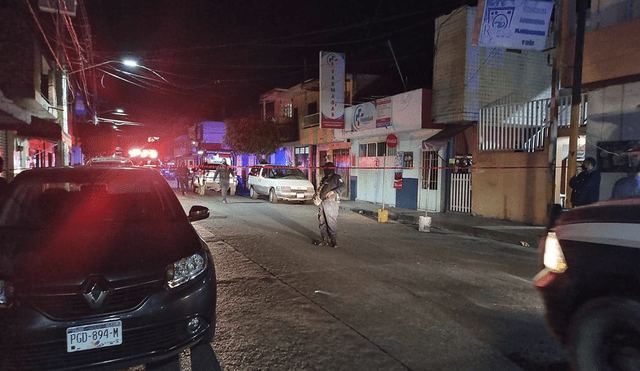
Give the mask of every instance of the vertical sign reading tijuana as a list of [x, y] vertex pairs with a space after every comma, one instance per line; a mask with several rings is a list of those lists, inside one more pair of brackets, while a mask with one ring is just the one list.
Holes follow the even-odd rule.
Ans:
[[320, 127], [331, 129], [345, 129], [344, 114], [344, 89], [345, 67], [345, 54], [325, 51], [320, 51]]

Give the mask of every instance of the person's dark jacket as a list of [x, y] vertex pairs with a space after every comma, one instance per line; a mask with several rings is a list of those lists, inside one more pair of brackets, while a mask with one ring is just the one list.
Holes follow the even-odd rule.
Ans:
[[220, 165], [216, 170], [214, 176], [214, 181], [219, 177], [220, 177], [220, 181], [219, 182], [221, 186], [225, 186], [228, 187], [230, 183], [230, 177], [232, 170], [229, 166], [225, 165]]
[[[322, 178], [318, 194], [319, 194], [321, 200], [338, 200], [338, 198], [346, 189], [346, 185], [339, 174], [332, 174], [326, 175]], [[329, 191], [333, 191], [333, 194], [327, 198], [327, 194]]]
[[584, 171], [571, 179], [569, 183], [572, 189], [571, 202], [573, 206], [582, 206], [591, 204], [599, 201], [601, 175], [599, 171], [595, 168], [590, 171]]

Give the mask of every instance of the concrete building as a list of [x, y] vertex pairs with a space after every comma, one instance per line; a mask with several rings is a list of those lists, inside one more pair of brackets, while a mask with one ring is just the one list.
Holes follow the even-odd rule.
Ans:
[[[586, 155], [596, 158], [602, 174], [600, 190], [600, 200], [609, 199], [615, 181], [627, 175], [640, 160], [640, 79], [640, 0], [592, 0], [587, 11], [587, 19], [583, 58], [582, 88], [588, 97], [588, 124], [582, 140]], [[563, 22], [562, 45], [562, 83], [565, 88], [572, 85], [576, 21], [575, 0], [563, 0], [562, 5]]]
[[[29, 8], [31, 3], [22, 2], [18, 4], [3, 2], [0, 5], [0, 27], [3, 31], [0, 35], [0, 79], [0, 155], [5, 159], [4, 168], [0, 172], [10, 180], [19, 172], [32, 167], [43, 167], [67, 165], [71, 163], [71, 155], [74, 145], [70, 108], [66, 105], [68, 90], [66, 76], [63, 72], [60, 63], [66, 64], [66, 61], [49, 48]], [[46, 19], [40, 19], [41, 11], [34, 9], [40, 22], [45, 23]]]
[[[531, 151], [523, 151], [517, 147], [526, 144], [533, 138], [541, 135], [537, 129], [529, 128], [519, 122], [514, 124], [506, 124], [504, 120], [490, 127], [501, 127], [506, 129], [489, 133], [480, 129], [481, 113], [484, 108], [540, 101], [539, 105], [545, 105], [551, 94], [551, 65], [547, 53], [529, 50], [514, 50], [472, 46], [472, 40], [477, 8], [464, 6], [436, 19], [432, 118], [435, 124], [447, 125], [456, 124], [472, 124], [476, 129], [477, 143], [471, 146], [473, 169], [471, 176], [472, 191], [469, 187], [472, 213], [484, 216], [538, 224], [543, 224], [546, 216], [545, 186], [548, 155], [537, 147]], [[505, 147], [497, 146], [497, 143], [509, 142], [515, 145]]]

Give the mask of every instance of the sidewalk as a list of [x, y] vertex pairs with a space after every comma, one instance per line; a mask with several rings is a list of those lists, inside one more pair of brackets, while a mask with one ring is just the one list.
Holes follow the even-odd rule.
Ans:
[[[427, 214], [431, 219], [431, 228], [449, 230], [494, 240], [533, 248], [537, 248], [540, 237], [545, 231], [545, 227], [528, 225], [509, 221], [476, 216], [469, 214], [452, 212], [440, 213], [431, 212]], [[388, 213], [388, 219], [418, 227], [420, 216], [424, 216], [424, 211], [385, 206]], [[363, 201], [340, 201], [340, 210], [347, 210], [369, 216], [377, 219], [381, 205]]]

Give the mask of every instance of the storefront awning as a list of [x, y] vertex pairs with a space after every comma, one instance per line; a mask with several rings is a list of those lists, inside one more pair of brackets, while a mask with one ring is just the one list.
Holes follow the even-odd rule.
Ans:
[[42, 119], [35, 116], [31, 116], [31, 124], [23, 123], [0, 123], [0, 130], [15, 130], [17, 136], [20, 136], [35, 139], [42, 139], [50, 141], [58, 141], [62, 140], [62, 131], [61, 126], [54, 122]]
[[443, 126], [445, 127], [443, 129], [431, 137], [425, 140], [423, 140], [422, 145], [423, 150], [428, 150], [437, 151], [446, 148], [448, 139], [453, 137], [461, 133], [474, 124], [448, 124]]

